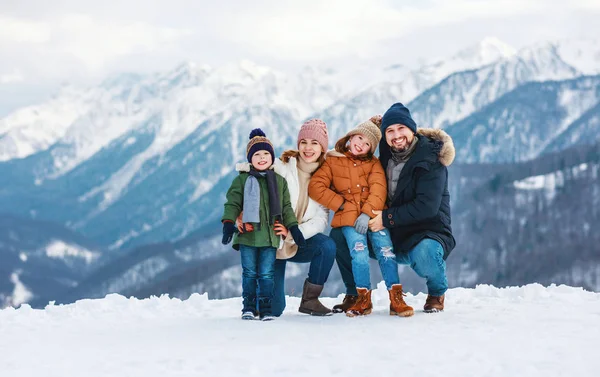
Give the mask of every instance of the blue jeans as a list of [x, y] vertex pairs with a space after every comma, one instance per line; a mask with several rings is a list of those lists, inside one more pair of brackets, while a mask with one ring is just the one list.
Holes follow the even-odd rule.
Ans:
[[286, 306], [285, 297], [285, 271], [287, 262], [302, 263], [310, 263], [308, 275], [308, 281], [313, 284], [319, 285], [323, 285], [327, 280], [335, 259], [336, 250], [336, 246], [333, 240], [324, 234], [319, 233], [314, 236], [306, 240], [306, 245], [298, 248], [297, 252], [292, 258], [284, 260], [275, 260], [274, 294], [272, 304], [273, 315], [280, 316], [283, 312]]
[[243, 307], [242, 311], [250, 311], [264, 315], [271, 315], [272, 309], [274, 265], [276, 256], [276, 249], [273, 247], [255, 247], [244, 245], [240, 245], [240, 250], [242, 269], [242, 287]]
[[367, 236], [369, 240], [373, 251], [379, 264], [387, 289], [390, 290], [394, 284], [399, 284], [399, 279], [398, 268], [393, 251], [393, 247], [389, 232], [387, 229], [377, 232], [368, 231], [364, 235], [357, 232], [355, 228], [351, 226], [345, 226], [341, 228], [350, 252], [353, 276], [356, 287], [370, 289], [369, 252]]
[[[444, 251], [442, 246], [439, 242], [429, 238], [425, 238], [419, 242], [416, 246], [407, 253], [398, 253], [395, 260], [400, 264], [404, 264], [409, 265], [420, 277], [425, 278], [428, 289], [428, 294], [435, 296], [441, 296], [447, 291], [448, 287], [446, 272], [446, 264], [443, 258]], [[340, 228], [333, 228], [329, 234], [336, 244], [336, 261], [338, 265], [342, 279], [346, 287], [346, 294], [351, 295], [357, 295], [356, 286], [352, 271], [352, 266], [350, 252], [343, 234]]]
[[420, 277], [425, 278], [428, 290], [428, 294], [434, 296], [440, 296], [444, 295], [448, 288], [446, 272], [446, 263], [443, 258], [444, 254], [443, 246], [437, 241], [429, 238], [425, 238], [419, 242], [416, 246], [407, 253], [400, 253], [395, 257], [399, 264], [409, 265]]

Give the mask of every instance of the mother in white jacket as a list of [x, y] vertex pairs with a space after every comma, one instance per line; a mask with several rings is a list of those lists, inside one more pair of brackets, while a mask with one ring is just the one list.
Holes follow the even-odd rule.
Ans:
[[[304, 285], [301, 303], [299, 309], [301, 313], [320, 316], [330, 315], [332, 311], [323, 305], [318, 299], [335, 260], [336, 248], [335, 242], [323, 233], [328, 225], [328, 210], [308, 197], [308, 184], [313, 173], [323, 164], [328, 144], [328, 135], [326, 123], [318, 119], [312, 119], [305, 122], [300, 129], [297, 142], [298, 150], [289, 150], [283, 153], [280, 160], [276, 159], [274, 166], [275, 171], [286, 179], [290, 195], [290, 200], [306, 242], [305, 246], [298, 247], [283, 225], [279, 224], [275, 226], [276, 231], [284, 240], [277, 251], [274, 276], [274, 292], [272, 304], [273, 315], [280, 316], [285, 308], [285, 271], [287, 262], [304, 263], [310, 263], [308, 275]], [[238, 228], [240, 232], [253, 230], [249, 224], [242, 224], [238, 222]], [[243, 163], [237, 170], [249, 169], [249, 165]]]

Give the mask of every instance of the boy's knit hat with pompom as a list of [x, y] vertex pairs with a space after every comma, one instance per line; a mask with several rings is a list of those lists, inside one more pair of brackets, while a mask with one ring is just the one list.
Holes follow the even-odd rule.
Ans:
[[267, 138], [265, 134], [260, 128], [257, 128], [252, 130], [249, 136], [250, 141], [247, 145], [247, 158], [248, 162], [251, 162], [253, 154], [261, 150], [265, 150], [269, 152], [272, 157], [272, 161], [276, 160], [275, 159], [274, 150], [272, 143]]
[[345, 137], [350, 137], [357, 134], [361, 134], [365, 136], [369, 140], [371, 145], [370, 148], [371, 153], [374, 153], [381, 139], [382, 135], [380, 128], [382, 117], [381, 115], [375, 115], [367, 121], [360, 124], [352, 130], [347, 133]]

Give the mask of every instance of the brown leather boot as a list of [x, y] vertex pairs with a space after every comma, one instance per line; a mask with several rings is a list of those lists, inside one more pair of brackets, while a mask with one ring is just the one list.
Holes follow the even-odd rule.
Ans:
[[440, 296], [436, 296], [428, 295], [424, 307], [424, 312], [427, 313], [435, 313], [440, 312], [444, 310], [444, 301], [445, 295]]
[[349, 317], [361, 316], [370, 314], [372, 311], [371, 293], [372, 291], [366, 288], [357, 288], [358, 297], [355, 303], [346, 311], [346, 315]]
[[389, 292], [390, 302], [390, 315], [395, 315], [403, 317], [408, 317], [413, 316], [414, 312], [413, 308], [405, 303], [403, 296], [405, 296], [405, 293], [403, 293], [402, 284], [394, 284]]
[[347, 312], [348, 308], [350, 308], [356, 301], [358, 297], [359, 296], [354, 296], [346, 294], [341, 304], [334, 305], [332, 309], [333, 309], [333, 313], [338, 313]]
[[323, 285], [316, 285], [311, 283], [307, 280], [305, 280], [303, 289], [303, 293], [300, 306], [299, 308], [299, 312], [315, 316], [325, 316], [332, 315], [332, 311], [321, 303], [318, 298], [323, 290]]

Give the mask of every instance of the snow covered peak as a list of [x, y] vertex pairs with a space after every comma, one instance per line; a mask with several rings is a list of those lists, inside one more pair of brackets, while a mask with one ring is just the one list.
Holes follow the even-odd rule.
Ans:
[[600, 40], [596, 39], [572, 39], [568, 40], [563, 40], [556, 42], [557, 51], [563, 60], [570, 65], [574, 67], [584, 74], [593, 75], [600, 73]]
[[477, 44], [464, 49], [460, 51], [449, 60], [464, 64], [468, 68], [474, 68], [492, 63], [500, 59], [509, 58], [515, 54], [516, 49], [509, 45], [494, 37], [486, 37]]
[[462, 71], [479, 68], [501, 60], [509, 58], [515, 54], [515, 49], [507, 44], [494, 37], [487, 37], [478, 43], [462, 50], [448, 59], [440, 59], [436, 62], [427, 65], [418, 70], [419, 73], [429, 76], [435, 81], [439, 81], [452, 73]]

